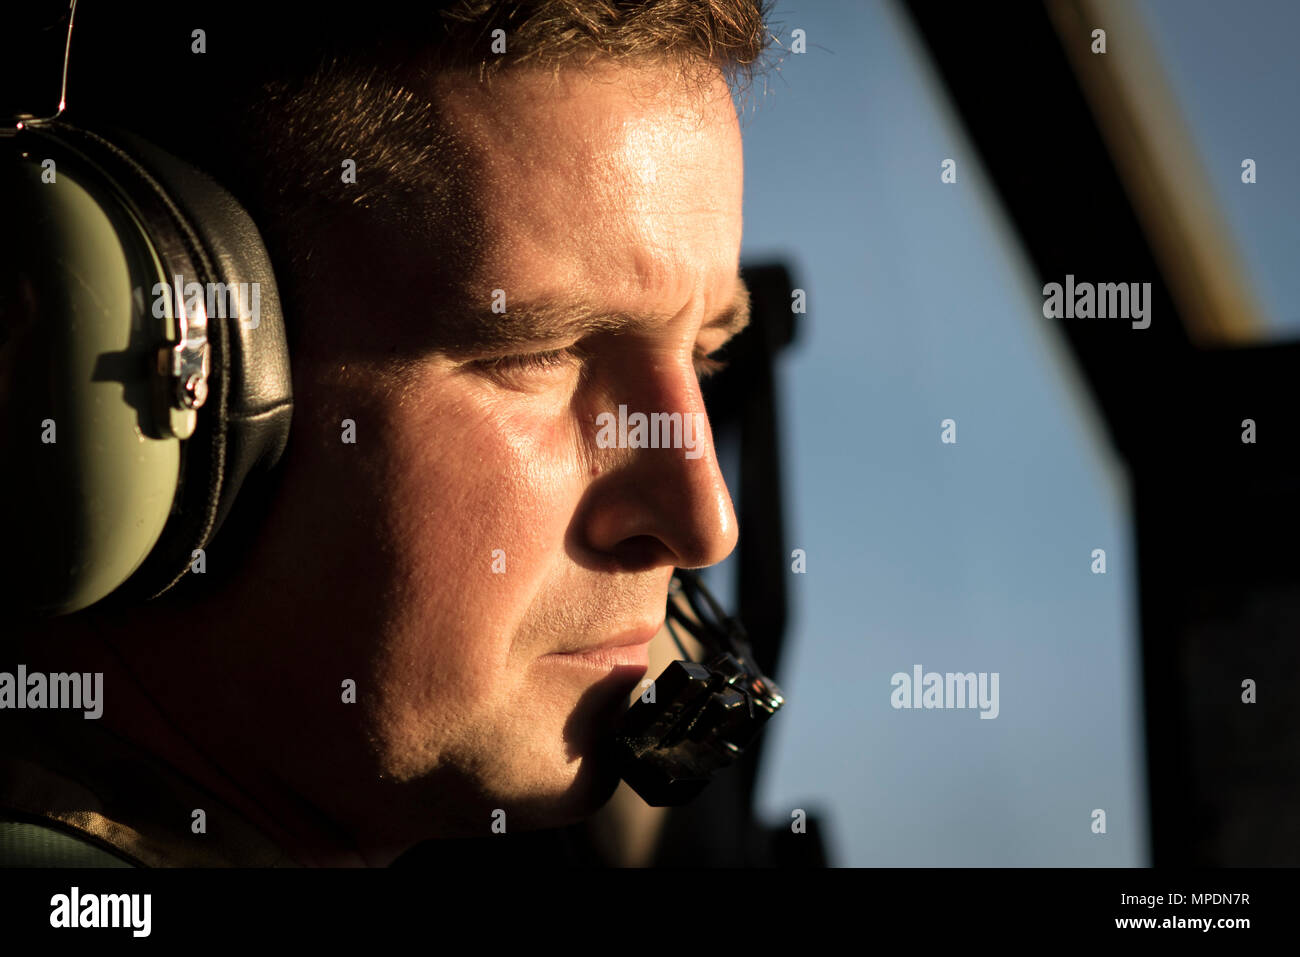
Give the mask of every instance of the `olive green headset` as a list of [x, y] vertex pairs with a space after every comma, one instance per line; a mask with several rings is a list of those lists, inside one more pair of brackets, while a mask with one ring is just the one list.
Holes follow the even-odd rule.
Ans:
[[252, 219], [230, 195], [204, 174], [133, 135], [76, 128], [63, 120], [63, 96], [56, 115], [41, 119], [24, 114], [0, 121], [0, 511], [9, 567], [0, 571], [0, 615], [34, 617], [73, 613], [115, 593], [140, 598], [157, 597], [194, 569], [251, 475], [276, 464], [287, 442], [293, 406], [285, 332], [269, 257]]

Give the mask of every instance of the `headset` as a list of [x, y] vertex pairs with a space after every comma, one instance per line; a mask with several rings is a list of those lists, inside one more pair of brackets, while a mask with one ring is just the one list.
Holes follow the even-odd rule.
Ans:
[[[288, 349], [271, 265], [255, 224], [231, 195], [202, 173], [137, 137], [118, 133], [109, 138], [64, 122], [67, 68], [76, 4], [70, 6], [58, 111], [44, 119], [23, 113], [0, 127], [4, 226], [0, 231], [0, 439], [12, 455], [0, 481], [9, 540], [30, 557], [5, 578], [5, 605], [10, 614], [44, 616], [74, 613], [114, 593], [134, 600], [157, 597], [180, 581], [216, 533], [249, 476], [274, 466], [286, 447], [293, 404]], [[185, 296], [195, 290], [259, 289], [257, 320], [208, 314], [208, 296]]]
[[[181, 581], [228, 517], [241, 490], [276, 466], [287, 446], [293, 403], [287, 338], [270, 260], [252, 218], [228, 192], [200, 171], [132, 134], [91, 132], [64, 121], [67, 68], [76, 4], [71, 0], [58, 109], [50, 116], [16, 115], [0, 128], [0, 442], [9, 453], [0, 480], [0, 504], [12, 547], [30, 557], [2, 580], [6, 613], [32, 618], [71, 614], [103, 600], [138, 601], [160, 597]], [[667, 621], [685, 661], [674, 662], [630, 709], [608, 747], [628, 783], [651, 805], [683, 804], [699, 793], [713, 772], [735, 760], [784, 701], [777, 686], [757, 668], [740, 624], [726, 616], [694, 572], [676, 570], [667, 606]], [[226, 306], [228, 290], [259, 289], [256, 319]], [[674, 627], [687, 629], [712, 655], [706, 663], [691, 662]]]
[[[709, 782], [713, 774], [737, 760], [785, 701], [779, 687], [758, 668], [742, 624], [726, 614], [694, 570], [676, 569], [670, 587], [666, 623], [684, 660], [672, 662], [625, 715], [609, 746], [622, 778], [651, 806], [674, 806], [690, 803]], [[679, 625], [699, 641], [711, 655], [703, 664], [692, 661], [676, 630]], [[675, 598], [684, 599], [692, 614], [688, 615]]]

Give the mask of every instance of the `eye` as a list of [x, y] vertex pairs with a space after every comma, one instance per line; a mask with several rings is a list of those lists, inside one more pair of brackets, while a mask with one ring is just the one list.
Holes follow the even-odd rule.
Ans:
[[506, 381], [528, 377], [544, 377], [583, 365], [591, 354], [575, 344], [568, 347], [529, 353], [493, 357], [475, 360], [472, 365], [495, 379]]
[[569, 362], [570, 349], [557, 349], [541, 352], [496, 357], [480, 361], [480, 365], [484, 368], [495, 371], [544, 372], [565, 365]]
[[[580, 365], [585, 369], [585, 363], [594, 355], [575, 344], [564, 348], [512, 355], [499, 356], [476, 360], [473, 365], [491, 376], [501, 379], [532, 375], [543, 376]], [[727, 368], [728, 360], [713, 358], [723, 351], [716, 349], [712, 357], [697, 346], [693, 356], [695, 372], [701, 381]]]

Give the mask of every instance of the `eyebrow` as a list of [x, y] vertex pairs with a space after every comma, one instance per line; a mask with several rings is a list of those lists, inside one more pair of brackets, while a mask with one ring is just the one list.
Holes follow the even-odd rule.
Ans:
[[[455, 338], [458, 348], [468, 351], [498, 351], [539, 341], [577, 340], [601, 332], [617, 333], [642, 325], [655, 325], [671, 319], [670, 315], [613, 311], [587, 300], [550, 297], [519, 303], [507, 303], [505, 313], [493, 313], [490, 308], [467, 315]], [[742, 279], [737, 275], [731, 301], [703, 323], [702, 329], [723, 329], [732, 337], [749, 325], [751, 313], [750, 291]]]

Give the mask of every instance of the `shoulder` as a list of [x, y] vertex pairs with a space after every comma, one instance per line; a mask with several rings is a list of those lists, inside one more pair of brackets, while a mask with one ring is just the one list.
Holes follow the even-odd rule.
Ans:
[[89, 840], [51, 825], [0, 817], [0, 867], [78, 867], [129, 868], [137, 865], [101, 847]]

